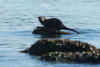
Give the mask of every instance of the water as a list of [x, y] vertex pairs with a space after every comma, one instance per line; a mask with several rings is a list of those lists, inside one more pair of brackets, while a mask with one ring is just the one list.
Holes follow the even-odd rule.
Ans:
[[[99, 6], [100, 8], [100, 0], [0, 0], [0, 67], [80, 67], [100, 67], [100, 64], [95, 65], [89, 64], [75, 64], [59, 63], [49, 62], [45, 62], [38, 60], [38, 57], [34, 56], [30, 56], [27, 54], [20, 53], [19, 51], [23, 50], [28, 47], [29, 47], [38, 40], [47, 36], [44, 36], [32, 34], [33, 29], [40, 25], [37, 18], [39, 16], [44, 16], [48, 18], [54, 17], [59, 18], [63, 21], [65, 25], [71, 28], [73, 28], [82, 33], [79, 35], [71, 31], [72, 35], [64, 35], [56, 37], [56, 38], [60, 38], [64, 39], [67, 38], [73, 40], [78, 40], [92, 44], [98, 48], [100, 48], [100, 33], [99, 35], [100, 31], [100, 11]], [[54, 38], [53, 36], [52, 38]]]

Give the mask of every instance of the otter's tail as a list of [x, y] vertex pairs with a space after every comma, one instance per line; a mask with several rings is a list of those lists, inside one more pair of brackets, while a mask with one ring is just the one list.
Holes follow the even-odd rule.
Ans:
[[63, 29], [72, 31], [77, 33], [80, 34], [79, 32], [75, 30], [64, 26]]

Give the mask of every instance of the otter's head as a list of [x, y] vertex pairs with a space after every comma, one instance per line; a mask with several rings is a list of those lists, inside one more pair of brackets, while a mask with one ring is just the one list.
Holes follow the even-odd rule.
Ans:
[[39, 16], [38, 19], [39, 20], [42, 25], [43, 23], [43, 21], [47, 19], [46, 18], [42, 16]]

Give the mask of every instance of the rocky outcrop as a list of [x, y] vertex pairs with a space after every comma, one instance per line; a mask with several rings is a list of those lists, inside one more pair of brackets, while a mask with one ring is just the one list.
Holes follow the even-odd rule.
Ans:
[[93, 46], [90, 44], [79, 41], [74, 41], [67, 39], [41, 39], [43, 40], [39, 40], [29, 48], [21, 52], [25, 52], [28, 53], [32, 55], [37, 55], [42, 57], [40, 58], [41, 60], [50, 61], [65, 62], [70, 62], [85, 63], [100, 63], [100, 53], [99, 49], [98, 49], [94, 46]]

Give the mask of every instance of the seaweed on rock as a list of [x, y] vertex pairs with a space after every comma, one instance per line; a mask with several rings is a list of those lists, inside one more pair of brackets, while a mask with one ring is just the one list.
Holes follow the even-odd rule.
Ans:
[[41, 57], [40, 59], [48, 61], [52, 61], [67, 62], [79, 62], [77, 63], [85, 62], [83, 63], [92, 62], [92, 64], [95, 60], [95, 63], [99, 63], [100, 61], [100, 49], [98, 49], [94, 46], [93, 46], [90, 44], [79, 41], [75, 41], [67, 39], [50, 39], [44, 38], [46, 39], [39, 40], [29, 48], [21, 52], [26, 52], [32, 55], [32, 54], [35, 55], [41, 56]]
[[93, 53], [98, 53], [99, 52], [98, 49], [90, 44], [79, 41], [74, 41], [67, 39], [50, 39], [44, 38], [46, 39], [39, 40], [29, 48], [28, 47], [27, 52], [29, 52], [31, 54], [40, 55], [45, 54], [49, 52], [57, 51], [66, 52], [70, 51], [73, 52], [77, 52], [90, 51]]
[[100, 63], [100, 55], [95, 53], [89, 52], [51, 52], [45, 55], [42, 55], [40, 59], [42, 60], [49, 61], [55, 61], [60, 62], [73, 63], [77, 63], [75, 62], [80, 63]]

